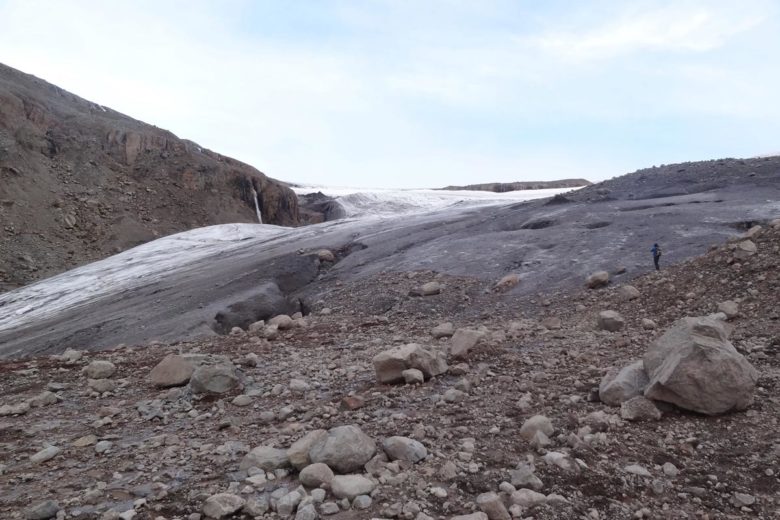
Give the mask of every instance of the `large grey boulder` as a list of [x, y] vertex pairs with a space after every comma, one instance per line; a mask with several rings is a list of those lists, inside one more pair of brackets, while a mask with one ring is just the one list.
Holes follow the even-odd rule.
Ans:
[[380, 353], [373, 358], [373, 362], [377, 380], [381, 383], [396, 383], [404, 381], [403, 371], [410, 368], [420, 369], [426, 379], [445, 373], [448, 368], [446, 360], [443, 354], [436, 350], [424, 348], [417, 344], [406, 344]]
[[618, 406], [622, 403], [632, 398], [643, 394], [649, 382], [648, 376], [645, 371], [643, 361], [639, 360], [619, 370], [615, 369], [609, 370], [602, 380], [599, 386], [599, 397], [601, 401], [609, 405]]
[[312, 463], [326, 463], [330, 468], [339, 473], [349, 473], [361, 469], [373, 456], [376, 452], [376, 443], [358, 427], [354, 425], [347, 425], [333, 428], [328, 431], [327, 435], [321, 438], [310, 448], [309, 455]]
[[250, 451], [242, 460], [239, 466], [241, 470], [247, 470], [253, 467], [268, 471], [289, 467], [290, 463], [286, 450], [282, 450], [267, 446], [259, 446]]
[[225, 393], [235, 388], [239, 385], [239, 380], [237, 375], [235, 365], [226, 363], [209, 366], [199, 366], [193, 373], [190, 379], [190, 385], [193, 391], [198, 394], [220, 394]]
[[740, 354], [728, 340], [729, 328], [724, 322], [708, 317], [689, 317], [678, 320], [660, 337], [653, 342], [644, 357], [644, 367], [650, 379], [644, 395], [651, 399], [672, 403], [684, 409], [710, 415], [720, 414], [733, 410], [743, 410], [751, 404], [758, 374], [754, 367]]
[[150, 379], [153, 385], [160, 387], [171, 387], [185, 385], [190, 379], [195, 369], [193, 365], [185, 358], [181, 356], [173, 354], [169, 354], [153, 368], [150, 374]]

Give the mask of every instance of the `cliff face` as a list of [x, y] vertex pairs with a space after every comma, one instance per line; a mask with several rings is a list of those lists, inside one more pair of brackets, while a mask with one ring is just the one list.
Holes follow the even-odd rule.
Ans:
[[0, 250], [0, 290], [6, 290], [123, 250], [158, 237], [196, 227], [233, 222], [257, 222], [255, 198], [264, 223], [291, 226], [300, 224], [297, 199], [290, 189], [248, 165], [202, 148], [194, 143], [81, 98], [37, 78], [0, 64], [0, 231], [3, 246]]

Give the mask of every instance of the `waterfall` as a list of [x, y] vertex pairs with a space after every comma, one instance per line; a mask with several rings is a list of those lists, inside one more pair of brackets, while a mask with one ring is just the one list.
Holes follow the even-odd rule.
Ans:
[[261, 224], [263, 223], [262, 218], [261, 212], [259, 207], [258, 198], [258, 194], [255, 190], [253, 186], [252, 188], [252, 193], [256, 211], [257, 218], [259, 223]]

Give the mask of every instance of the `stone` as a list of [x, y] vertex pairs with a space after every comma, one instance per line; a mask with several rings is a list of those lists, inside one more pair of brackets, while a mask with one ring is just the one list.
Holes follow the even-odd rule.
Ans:
[[382, 445], [383, 449], [391, 461], [400, 460], [416, 463], [426, 458], [428, 454], [426, 447], [418, 441], [407, 437], [397, 436], [384, 438]]
[[446, 372], [448, 367], [446, 360], [442, 353], [436, 350], [424, 348], [417, 344], [407, 344], [384, 351], [374, 357], [373, 362], [377, 380], [382, 384], [404, 382], [403, 371], [410, 368], [420, 369], [426, 379], [437, 376]]
[[504, 276], [498, 281], [494, 287], [494, 290], [499, 291], [505, 291], [512, 288], [516, 286], [520, 283], [520, 278], [518, 274], [512, 273]]
[[62, 361], [69, 363], [75, 363], [80, 360], [83, 356], [83, 352], [71, 348], [67, 348], [59, 357]]
[[296, 513], [295, 520], [318, 520], [318, 514], [313, 503], [304, 503], [299, 506]]
[[436, 295], [440, 294], [442, 288], [440, 283], [435, 281], [431, 281], [433, 282], [428, 282], [424, 284], [420, 287], [420, 294], [423, 296], [429, 296]]
[[469, 514], [452, 516], [450, 520], [489, 520], [488, 516], [483, 512], [477, 512]]
[[289, 385], [289, 389], [294, 393], [298, 394], [302, 394], [306, 392], [311, 389], [311, 386], [306, 382], [300, 379], [291, 379]]
[[478, 495], [476, 501], [477, 505], [487, 516], [489, 520], [511, 520], [511, 517], [498, 494], [494, 492], [489, 492]]
[[267, 471], [272, 471], [277, 469], [290, 467], [290, 462], [286, 450], [278, 449], [268, 446], [259, 446], [250, 451], [242, 460], [238, 469], [247, 470], [253, 467]]
[[104, 441], [100, 441], [95, 444], [95, 452], [99, 454], [100, 454], [104, 453], [108, 451], [113, 447], [113, 443], [111, 441], [103, 440]]
[[320, 513], [323, 515], [328, 516], [336, 514], [340, 512], [339, 505], [334, 502], [324, 502], [320, 507]]
[[606, 404], [614, 406], [618, 406], [622, 403], [634, 397], [642, 395], [649, 382], [648, 377], [644, 369], [643, 360], [639, 360], [619, 370], [615, 369], [609, 370], [602, 380], [599, 386], [599, 399]]
[[352, 474], [354, 475], [335, 475], [331, 482], [331, 490], [334, 496], [338, 498], [345, 498], [352, 500], [360, 495], [368, 495], [375, 489], [376, 485], [373, 481], [362, 475]]
[[531, 508], [546, 503], [547, 498], [544, 494], [528, 489], [519, 489], [510, 495], [510, 502], [513, 504], [518, 505], [524, 508]]
[[757, 252], [757, 246], [753, 241], [748, 239], [740, 242], [736, 245], [735, 256], [740, 259], [744, 260], [753, 255]]
[[649, 378], [649, 383], [644, 393], [646, 398], [672, 403], [684, 409], [710, 415], [714, 415], [747, 408], [752, 402], [758, 375], [756, 370], [734, 347], [728, 340], [728, 325], [721, 321], [705, 317], [679, 319], [660, 337], [651, 344], [644, 357], [644, 365]]
[[656, 420], [660, 420], [662, 416], [661, 412], [652, 401], [640, 395], [632, 398], [622, 403], [620, 414], [622, 419], [633, 421]]
[[456, 403], [465, 400], [468, 395], [464, 391], [454, 388], [449, 388], [444, 394], [442, 398], [445, 402], [452, 403]]
[[359, 495], [354, 499], [352, 503], [352, 507], [357, 510], [362, 510], [369, 509], [372, 505], [373, 501], [369, 495]]
[[357, 426], [353, 425], [346, 425], [333, 428], [322, 438], [313, 444], [309, 452], [310, 459], [313, 463], [322, 462], [338, 473], [349, 473], [361, 469], [373, 456], [376, 452], [376, 443]]
[[102, 379], [111, 377], [116, 372], [116, 368], [114, 364], [105, 360], [94, 360], [84, 370], [87, 377], [91, 379]]
[[757, 499], [752, 495], [738, 492], [734, 492], [732, 496], [732, 502], [735, 507], [748, 507], [754, 505]]
[[221, 493], [210, 496], [206, 501], [203, 508], [203, 513], [209, 518], [219, 519], [227, 517], [239, 511], [245, 504], [245, 500], [239, 496], [229, 493]]
[[242, 509], [242, 512], [253, 517], [258, 517], [267, 513], [270, 508], [268, 500], [266, 496], [261, 495], [257, 497], [251, 497], [247, 499], [245, 504]]
[[30, 407], [34, 408], [38, 407], [42, 407], [58, 403], [58, 399], [56, 394], [52, 392], [47, 390], [31, 398], [27, 402]]
[[625, 472], [639, 476], [646, 477], [651, 477], [651, 473], [644, 467], [638, 464], [628, 465], [628, 466], [624, 467]]
[[586, 286], [591, 289], [593, 289], [605, 286], [609, 283], [609, 273], [606, 271], [599, 271], [593, 273], [586, 278]]
[[436, 326], [431, 331], [432, 336], [437, 339], [445, 337], [451, 337], [454, 333], [454, 328], [453, 323], [447, 322]]
[[294, 324], [291, 317], [283, 314], [274, 317], [269, 320], [267, 324], [269, 326], [276, 326], [280, 330], [286, 330], [292, 328]]
[[217, 365], [207, 366], [200, 366], [194, 371], [190, 380], [190, 386], [193, 392], [199, 394], [220, 394], [225, 393], [235, 388], [239, 385], [239, 381], [234, 364], [222, 363]]
[[245, 407], [251, 405], [253, 401], [251, 396], [244, 394], [242, 394], [235, 397], [231, 402], [235, 406], [241, 407]]
[[283, 518], [290, 517], [302, 500], [302, 495], [297, 490], [286, 494], [279, 499], [276, 504], [276, 510], [279, 516]]
[[619, 288], [617, 293], [618, 297], [621, 301], [628, 301], [636, 299], [640, 297], [640, 291], [635, 287], [631, 285], [624, 285]]
[[543, 482], [534, 474], [535, 468], [533, 464], [525, 463], [519, 463], [516, 469], [508, 471], [511, 481], [511, 485], [517, 488], [531, 488], [535, 490], [540, 490], [543, 486]]
[[102, 393], [114, 391], [116, 387], [116, 383], [112, 380], [104, 378], [102, 379], [87, 379], [88, 387], [97, 392]]
[[311, 464], [311, 460], [309, 454], [311, 447], [316, 443], [327, 436], [327, 431], [323, 429], [320, 429], [309, 432], [300, 439], [294, 442], [287, 450], [287, 456], [292, 466], [300, 471]]
[[656, 323], [652, 320], [647, 318], [642, 318], [641, 323], [642, 328], [645, 330], [653, 330], [657, 327]]
[[26, 413], [31, 409], [30, 404], [26, 401], [13, 405], [8, 404], [0, 406], [0, 416], [15, 415], [22, 415]]
[[519, 435], [525, 440], [530, 442], [538, 431], [540, 431], [549, 437], [553, 434], [554, 428], [550, 419], [542, 415], [535, 415], [524, 422], [519, 431]]
[[665, 462], [662, 467], [663, 472], [667, 477], [674, 478], [679, 474], [679, 469], [673, 464], [669, 462]]
[[52, 500], [46, 500], [35, 505], [25, 510], [24, 515], [25, 520], [47, 520], [56, 516], [60, 509], [58, 503]]
[[324, 484], [330, 484], [334, 477], [334, 473], [326, 464], [320, 463], [315, 463], [307, 466], [300, 471], [299, 480], [303, 485], [312, 488], [317, 488]]
[[331, 263], [335, 262], [335, 257], [333, 253], [329, 250], [325, 249], [320, 249], [322, 250], [317, 251], [317, 255], [318, 259], [322, 262], [331, 262]]
[[449, 352], [452, 357], [456, 359], [464, 359], [469, 353], [478, 343], [482, 339], [483, 335], [481, 332], [469, 329], [462, 328], [457, 330], [450, 340]]
[[89, 434], [79, 438], [74, 441], [71, 445], [78, 448], [90, 446], [96, 444], [98, 440], [97, 436], [93, 434]]
[[169, 354], [154, 367], [150, 373], [150, 379], [152, 384], [157, 387], [165, 388], [186, 385], [189, 381], [195, 369], [193, 365], [184, 357], [174, 354]]
[[549, 330], [558, 330], [562, 328], [562, 320], [558, 317], [553, 316], [549, 316], [541, 320], [540, 324], [544, 327]]
[[52, 459], [61, 452], [61, 448], [54, 446], [49, 446], [39, 451], [30, 457], [30, 461], [34, 464], [42, 463]]
[[264, 320], [260, 320], [252, 323], [247, 327], [247, 332], [251, 334], [258, 334], [262, 332], [265, 328], [266, 324]]
[[728, 300], [723, 302], [718, 303], [717, 307], [717, 311], [723, 313], [726, 317], [727, 321], [736, 318], [739, 314], [739, 307], [737, 303], [731, 300]]
[[424, 375], [421, 371], [417, 369], [411, 368], [412, 369], [407, 369], [402, 372], [403, 377], [406, 384], [420, 384], [424, 383]]
[[601, 311], [598, 316], [598, 329], [614, 332], [622, 330], [625, 326], [625, 322], [622, 316], [618, 312], [611, 310], [604, 311]]

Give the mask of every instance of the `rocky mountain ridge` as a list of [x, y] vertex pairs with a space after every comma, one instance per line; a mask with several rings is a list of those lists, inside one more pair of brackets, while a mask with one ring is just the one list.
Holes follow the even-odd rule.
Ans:
[[290, 189], [248, 165], [206, 149], [172, 134], [81, 98], [47, 82], [0, 64], [0, 216], [3, 247], [0, 251], [0, 290], [7, 290], [129, 248], [161, 236], [206, 225], [235, 222], [257, 222], [259, 213], [265, 223], [289, 226], [299, 225], [297, 197]]
[[563, 188], [577, 188], [594, 184], [585, 179], [561, 179], [552, 181], [523, 181], [503, 183], [483, 183], [460, 186], [449, 186], [439, 189], [447, 190], [492, 191], [490, 192], [502, 193], [512, 191]]

